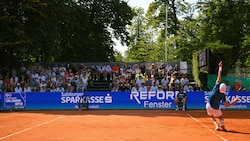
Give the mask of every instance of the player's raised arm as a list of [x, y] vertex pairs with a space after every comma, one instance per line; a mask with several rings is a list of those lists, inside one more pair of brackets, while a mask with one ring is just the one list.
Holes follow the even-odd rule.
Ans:
[[221, 60], [218, 65], [219, 65], [219, 68], [216, 82], [220, 83], [219, 82], [221, 81], [222, 71], [222, 67], [223, 65]]

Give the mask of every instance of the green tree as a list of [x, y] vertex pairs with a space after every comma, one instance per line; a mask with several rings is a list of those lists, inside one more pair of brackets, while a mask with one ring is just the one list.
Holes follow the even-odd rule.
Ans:
[[201, 28], [203, 32], [201, 35], [203, 43], [204, 42], [215, 42], [219, 41], [223, 44], [226, 44], [232, 46], [232, 51], [230, 52], [232, 56], [232, 62], [230, 65], [234, 65], [238, 58], [244, 59], [241, 61], [245, 61], [245, 60], [241, 53], [242, 53], [241, 47], [244, 40], [245, 35], [249, 34], [250, 14], [250, 4], [248, 0], [229, 0], [225, 1], [209, 0], [201, 0], [198, 5], [200, 8], [201, 15], [200, 13], [199, 21], [201, 22]]

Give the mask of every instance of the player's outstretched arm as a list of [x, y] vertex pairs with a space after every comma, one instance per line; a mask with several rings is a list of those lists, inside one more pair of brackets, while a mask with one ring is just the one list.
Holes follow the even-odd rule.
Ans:
[[237, 98], [233, 99], [235, 100], [230, 103], [226, 102], [224, 102], [224, 106], [227, 107], [229, 107], [237, 103], [239, 99], [238, 100], [238, 96], [235, 97]]
[[218, 65], [219, 65], [218, 75], [217, 78], [216, 82], [220, 82], [221, 81], [222, 71], [222, 67], [223, 65], [221, 60]]

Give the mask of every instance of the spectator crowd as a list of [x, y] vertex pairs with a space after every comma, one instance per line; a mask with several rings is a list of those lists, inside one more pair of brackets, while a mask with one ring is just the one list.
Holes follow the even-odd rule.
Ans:
[[127, 63], [120, 64], [116, 63], [112, 64], [104, 63], [98, 65], [89, 63], [90, 64], [66, 64], [42, 65], [37, 63], [26, 65], [22, 63], [19, 67], [10, 67], [6, 66], [0, 68], [0, 91], [3, 92], [82, 92], [87, 90], [88, 86], [93, 84], [91, 82], [101, 80], [106, 81], [110, 81], [110, 91], [118, 92], [121, 91], [145, 91], [178, 90], [182, 89], [185, 91], [194, 91], [201, 90], [196, 86], [191, 86], [187, 74], [182, 74], [177, 63], [173, 66], [168, 63], [162, 63], [158, 65], [154, 63], [150, 63], [149, 65], [145, 65], [145, 63], [135, 64], [125, 64]]

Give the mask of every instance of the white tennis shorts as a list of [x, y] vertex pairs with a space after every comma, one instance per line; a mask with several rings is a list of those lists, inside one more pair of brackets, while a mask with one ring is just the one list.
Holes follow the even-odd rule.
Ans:
[[210, 103], [207, 103], [206, 106], [207, 115], [215, 117], [219, 117], [222, 116], [222, 111], [219, 109], [215, 109], [211, 107]]

